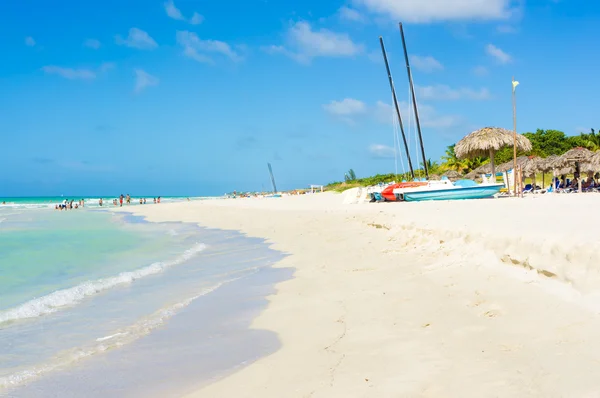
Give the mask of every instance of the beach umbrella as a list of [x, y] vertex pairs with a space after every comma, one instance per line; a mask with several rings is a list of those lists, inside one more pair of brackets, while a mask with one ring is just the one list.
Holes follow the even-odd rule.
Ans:
[[575, 162], [586, 163], [590, 162], [593, 158], [594, 152], [582, 147], [578, 147], [571, 149], [554, 160], [552, 164], [554, 169], [570, 168], [572, 165], [574, 171], [575, 167], [574, 166]]
[[[512, 159], [495, 167], [497, 172], [501, 172], [503, 173], [513, 169], [514, 165], [514, 163]], [[528, 162], [529, 158], [528, 156], [518, 156], [516, 160], [518, 166], [524, 167], [524, 165]]]
[[444, 173], [443, 172], [443, 176], [447, 177], [449, 180], [454, 181], [462, 178], [462, 175], [458, 172], [454, 170], [449, 170]]
[[[514, 135], [513, 131], [495, 127], [485, 127], [469, 134], [459, 141], [455, 146], [454, 151], [459, 159], [481, 156], [490, 156], [491, 173], [495, 174], [494, 156], [497, 151], [505, 147], [513, 146]], [[523, 135], [517, 134], [516, 141], [517, 150], [526, 152], [532, 150], [531, 142]]]
[[473, 179], [480, 178], [481, 173], [482, 174], [486, 174], [491, 172], [491, 164], [487, 163], [487, 164], [481, 166], [468, 173], [465, 177], [465, 178], [469, 179]]
[[431, 180], [436, 180], [434, 181], [441, 180], [441, 176], [437, 174], [433, 174], [429, 176], [430, 181]]

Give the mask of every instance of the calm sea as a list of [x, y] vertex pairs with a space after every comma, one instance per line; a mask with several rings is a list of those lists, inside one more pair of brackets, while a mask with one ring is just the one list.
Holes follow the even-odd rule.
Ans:
[[[21, 198], [1, 199], [7, 205], [0, 205], [0, 395], [21, 396], [51, 396], [49, 389], [60, 389], [64, 396], [80, 387], [70, 378], [44, 386], [44, 380], [60, 380], [61, 372], [70, 372], [112, 352], [139, 346], [139, 341], [169, 327], [169, 323], [193, 303], [231, 284], [251, 278], [282, 257], [279, 253], [269, 249], [262, 241], [248, 238], [234, 232], [204, 229], [192, 224], [176, 223], [149, 223], [138, 217], [110, 212], [92, 205], [96, 198], [88, 198], [86, 208], [66, 211], [55, 211], [52, 204], [64, 199], [55, 198]], [[88, 396], [107, 396], [114, 393], [103, 379], [107, 372], [98, 370], [87, 375], [86, 388], [97, 378], [98, 387], [95, 395], [83, 390]], [[119, 391], [135, 394], [138, 382], [131, 378], [119, 385]], [[177, 352], [177, 337], [171, 337], [168, 344], [176, 344], [164, 353], [164, 361]], [[145, 357], [147, 350], [140, 349], [128, 357]], [[127, 362], [123, 357], [108, 368], [117, 368]], [[144, 359], [149, 374], [156, 371]], [[188, 198], [165, 198], [165, 201], [184, 200]], [[216, 317], [211, 322], [213, 328], [220, 323]], [[184, 366], [179, 373], [194, 372]], [[37, 385], [36, 390], [28, 389], [29, 385]], [[130, 373], [139, 373], [133, 365]]]

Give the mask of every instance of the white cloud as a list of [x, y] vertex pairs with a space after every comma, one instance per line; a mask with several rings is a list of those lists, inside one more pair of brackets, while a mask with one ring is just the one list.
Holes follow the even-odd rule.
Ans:
[[486, 53], [491, 56], [495, 58], [496, 60], [502, 64], [506, 64], [510, 62], [512, 60], [511, 56], [499, 48], [492, 44], [488, 44], [485, 48]]
[[[421, 127], [435, 129], [444, 129], [454, 127], [461, 123], [461, 118], [453, 115], [438, 115], [435, 109], [431, 106], [426, 104], [420, 103], [418, 108]], [[377, 101], [374, 114], [377, 119], [382, 123], [391, 125], [392, 117], [395, 117], [395, 109], [390, 105], [382, 101]], [[413, 108], [408, 102], [400, 102], [399, 105], [405, 129], [408, 129], [408, 121], [411, 120], [414, 124]]]
[[100, 65], [99, 70], [101, 72], [106, 72], [110, 70], [115, 68], [116, 64], [112, 62], [105, 62]]
[[263, 47], [263, 50], [269, 53], [280, 53], [290, 57], [299, 62], [304, 63], [309, 63], [314, 57], [347, 57], [356, 55], [363, 52], [363, 45], [355, 44], [347, 34], [334, 32], [326, 29], [313, 30], [310, 24], [304, 21], [300, 21], [292, 25], [286, 34], [286, 38], [287, 46], [273, 46]]
[[96, 79], [96, 74], [93, 70], [87, 69], [81, 69], [67, 68], [51, 65], [49, 66], [44, 66], [42, 69], [45, 73], [58, 75], [64, 78], [72, 80], [76, 80], [78, 79], [85, 80]]
[[518, 30], [514, 27], [510, 25], [499, 25], [496, 29], [498, 33], [510, 34], [518, 32], [516, 31]]
[[95, 49], [99, 49], [101, 46], [101, 44], [99, 40], [93, 39], [88, 39], [84, 42], [84, 46], [90, 48]]
[[350, 116], [363, 113], [365, 112], [367, 108], [365, 103], [361, 101], [354, 99], [350, 98], [346, 98], [341, 101], [332, 101], [329, 103], [322, 106], [329, 113], [338, 116]]
[[213, 59], [204, 53], [216, 53], [227, 57], [233, 61], [238, 62], [243, 60], [243, 57], [231, 48], [229, 44], [225, 42], [216, 40], [201, 40], [195, 33], [187, 31], [177, 31], [176, 38], [179, 45], [183, 47], [184, 51], [184, 55], [199, 62], [208, 63], [213, 63]]
[[193, 13], [192, 17], [188, 20], [182, 13], [175, 5], [173, 0], [169, 0], [164, 3], [164, 7], [167, 14], [170, 18], [177, 20], [186, 21], [193, 25], [197, 25], [201, 24], [204, 20], [203, 16], [196, 12]]
[[36, 42], [33, 37], [29, 36], [25, 38], [25, 45], [31, 47], [35, 46], [36, 44]]
[[395, 151], [392, 147], [380, 144], [373, 144], [368, 147], [368, 151], [371, 157], [379, 159], [387, 159], [395, 157]]
[[397, 20], [414, 23], [426, 23], [440, 21], [481, 20], [490, 20], [505, 19], [512, 15], [516, 10], [512, 8], [513, 0], [352, 0], [355, 5], [363, 7], [369, 11], [378, 14], [384, 15], [392, 19]]
[[485, 76], [489, 73], [487, 69], [483, 66], [477, 66], [473, 68], [472, 72], [477, 76]]
[[194, 12], [192, 17], [189, 22], [193, 25], [198, 25], [200, 24], [204, 21], [204, 17], [200, 14], [196, 12]]
[[350, 8], [346, 6], [342, 6], [338, 11], [339, 18], [346, 21], [356, 22], [360, 22], [362, 23], [366, 22], [366, 18], [361, 13], [354, 9]]
[[418, 98], [426, 100], [486, 100], [491, 98], [490, 91], [486, 88], [482, 88], [478, 90], [474, 90], [470, 88], [463, 87], [459, 88], [452, 88], [446, 85], [436, 85], [434, 86], [415, 86], [415, 90]]
[[116, 44], [123, 45], [134, 48], [148, 50], [158, 47], [158, 45], [152, 37], [146, 32], [137, 28], [130, 28], [128, 36], [125, 40], [120, 35], [116, 35], [115, 38]]
[[155, 86], [159, 84], [159, 79], [156, 77], [151, 75], [145, 71], [141, 69], [135, 69], [134, 71], [136, 76], [135, 87], [135, 92], [138, 93], [145, 89], [146, 87]]
[[165, 10], [168, 16], [173, 19], [179, 20], [183, 20], [185, 19], [182, 14], [180, 10], [175, 6], [174, 1], [170, 0], [164, 3]]
[[409, 56], [412, 66], [416, 69], [428, 73], [444, 69], [442, 64], [432, 56], [425, 56], [413, 55]]

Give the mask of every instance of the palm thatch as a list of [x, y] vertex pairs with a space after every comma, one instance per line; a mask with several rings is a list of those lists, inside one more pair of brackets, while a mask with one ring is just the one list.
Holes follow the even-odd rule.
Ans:
[[[511, 160], [509, 161], [501, 164], [496, 167], [496, 171], [501, 172], [503, 173], [513, 169], [514, 167], [514, 162], [515, 161]], [[529, 161], [529, 157], [527, 156], [519, 156], [521, 157], [517, 157], [516, 161], [518, 166], [524, 167]]]
[[[454, 150], [458, 158], [470, 158], [480, 156], [490, 156], [491, 172], [495, 174], [494, 156], [497, 151], [505, 147], [513, 145], [515, 136], [514, 132], [502, 128], [492, 127], [485, 127], [469, 134], [458, 142], [455, 146]], [[531, 142], [524, 135], [516, 134], [516, 145], [518, 150], [526, 152], [532, 150]]]
[[543, 173], [549, 172], [553, 170], [553, 166], [554, 162], [560, 157], [557, 155], [551, 155], [547, 157], [542, 159], [538, 162], [538, 171], [545, 172]]
[[449, 180], [454, 181], [463, 178], [461, 174], [458, 172], [454, 170], [450, 170], [443, 173], [443, 176], [447, 177]]
[[433, 181], [441, 180], [441, 176], [437, 174], [433, 174], [429, 175], [429, 180], [435, 180]]
[[593, 152], [585, 148], [579, 147], [570, 150], [565, 153], [557, 158], [552, 163], [552, 167], [555, 169], [559, 169], [570, 168], [575, 166], [575, 162], [580, 162], [581, 164], [590, 162], [594, 154]]

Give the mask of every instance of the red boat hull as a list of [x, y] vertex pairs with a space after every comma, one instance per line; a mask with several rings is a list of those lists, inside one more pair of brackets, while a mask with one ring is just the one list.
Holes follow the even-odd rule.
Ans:
[[427, 185], [427, 182], [405, 182], [401, 183], [393, 184], [388, 186], [381, 192], [381, 196], [387, 201], [395, 201], [397, 200], [393, 190], [397, 188], [407, 188], [423, 186]]

